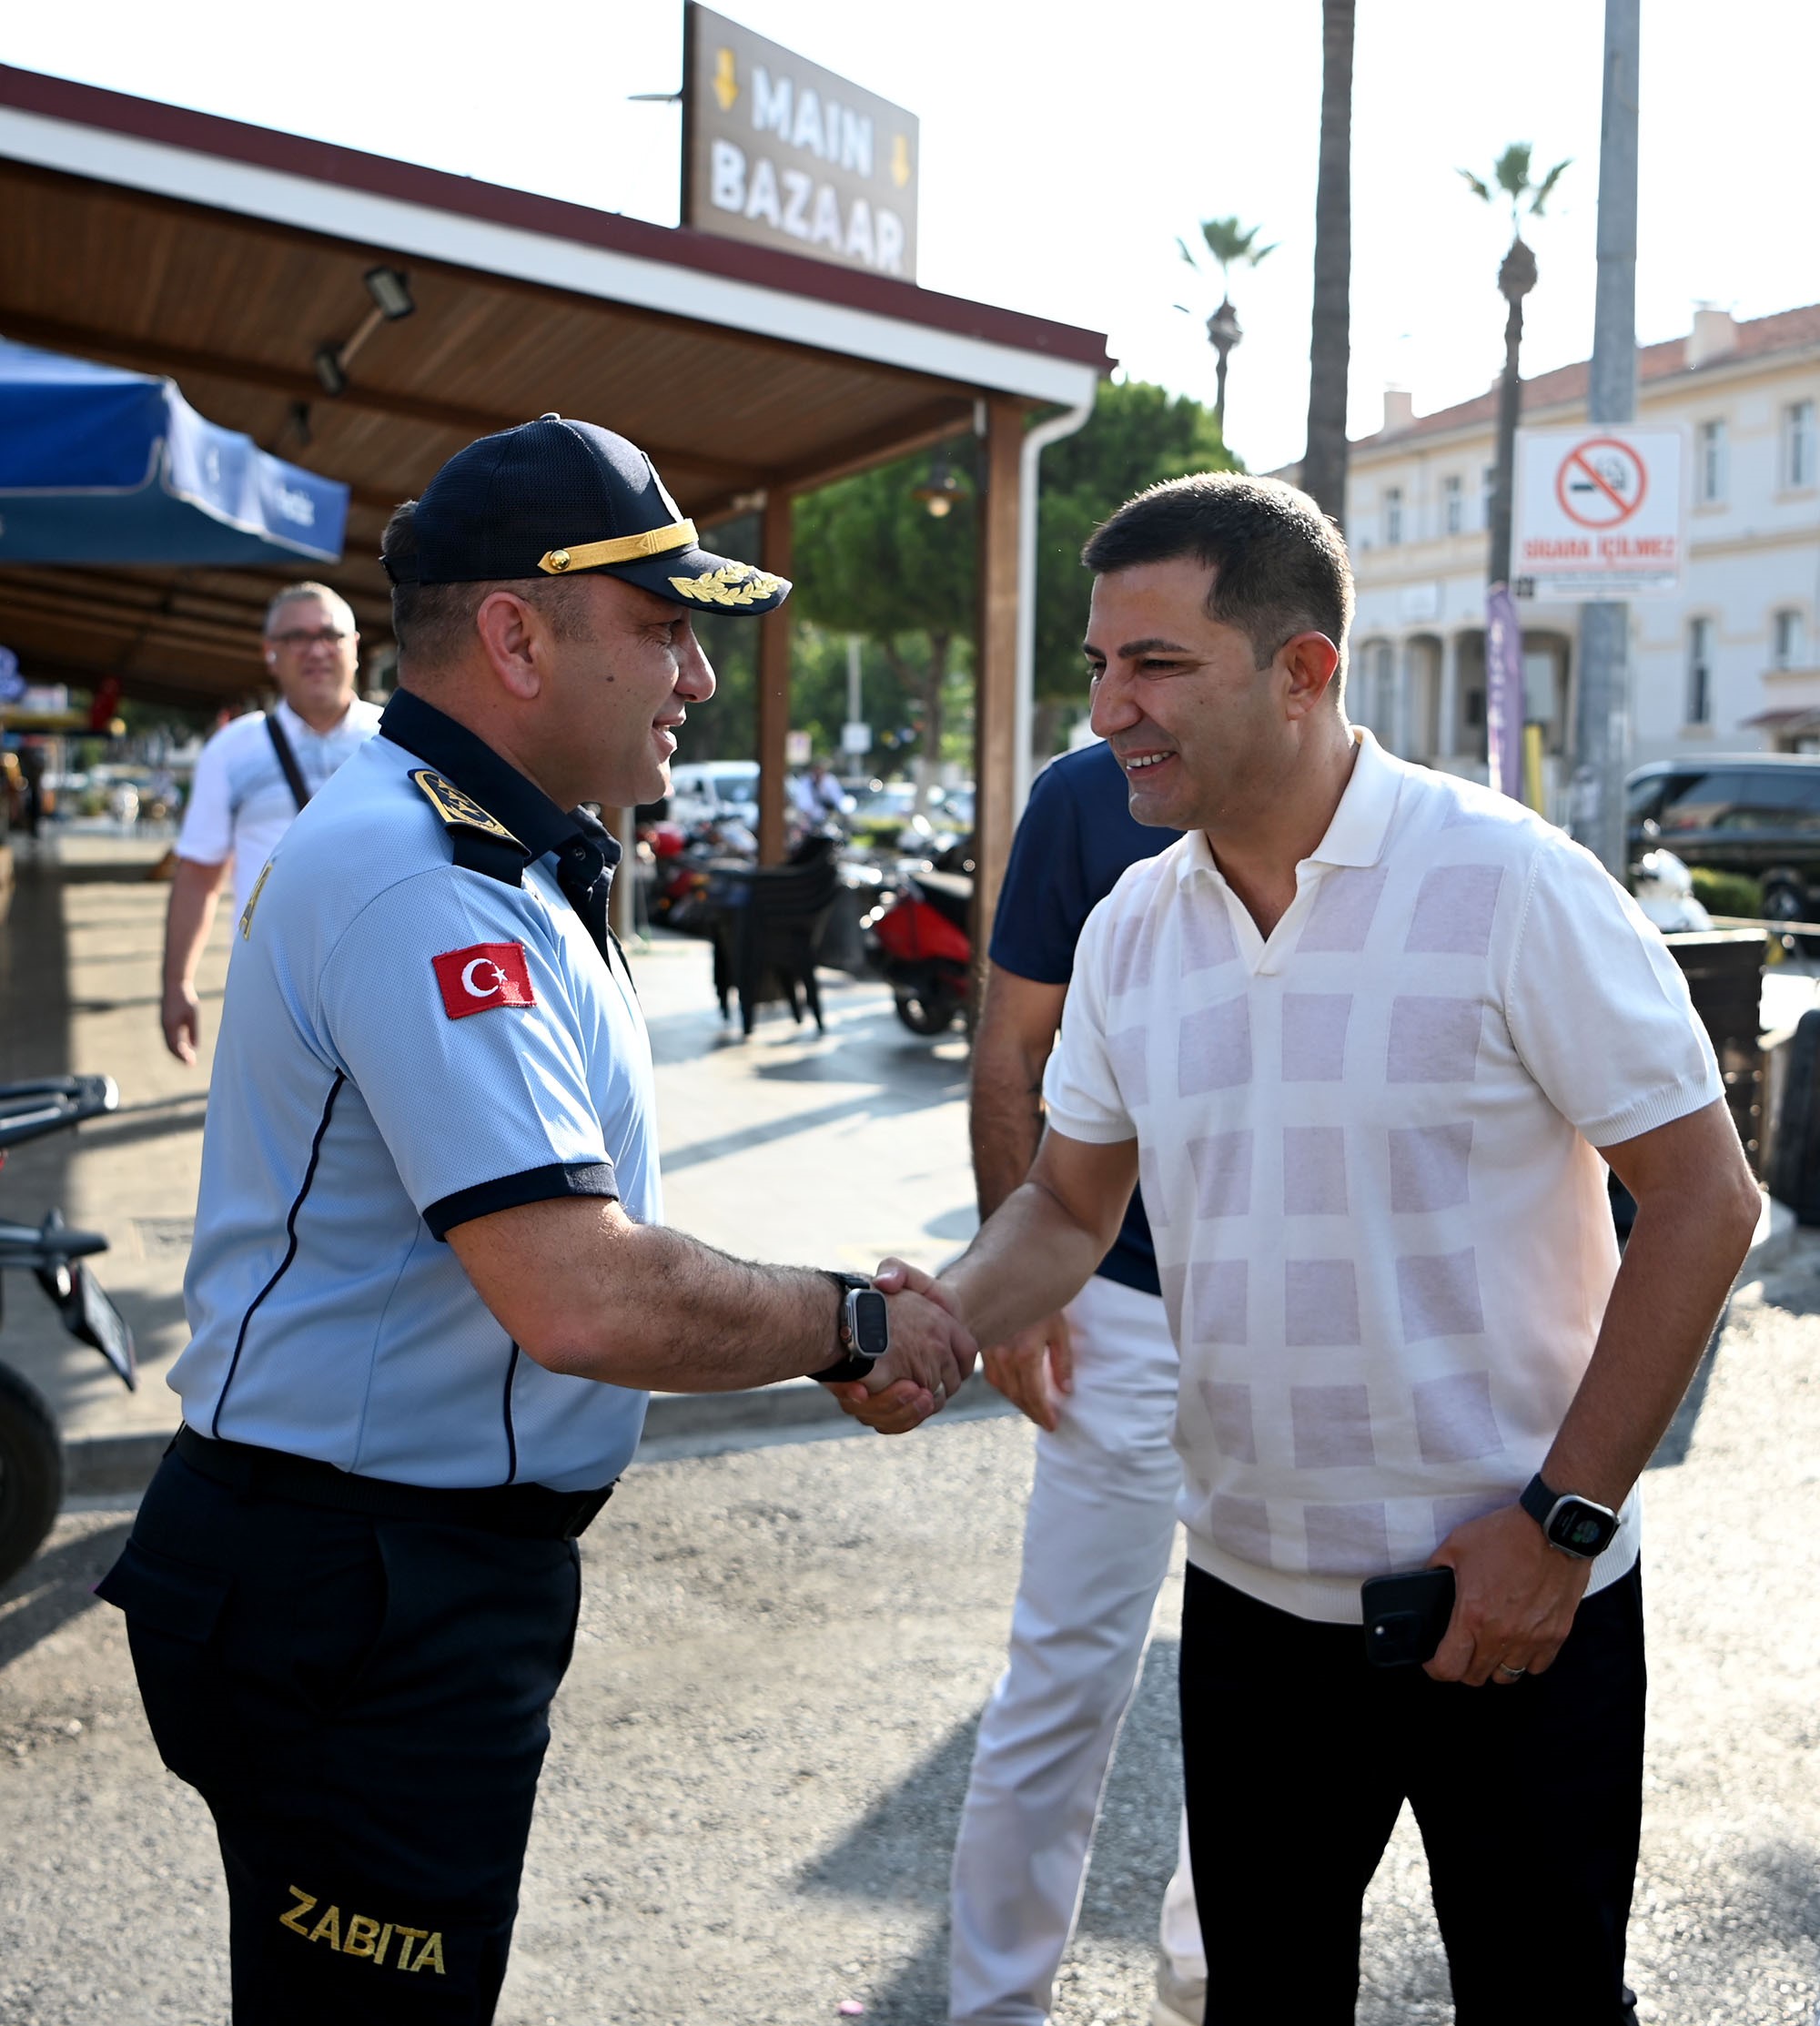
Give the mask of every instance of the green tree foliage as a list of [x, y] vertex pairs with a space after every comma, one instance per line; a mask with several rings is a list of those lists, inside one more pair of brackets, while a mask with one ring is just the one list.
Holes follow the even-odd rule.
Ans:
[[[708, 704], [693, 707], [679, 740], [678, 761], [753, 757], [756, 751], [756, 659], [759, 628], [750, 618], [701, 610], [691, 614], [694, 627], [716, 674], [716, 694]], [[915, 627], [903, 626], [881, 642], [862, 637], [862, 710], [874, 731], [874, 749], [852, 769], [893, 775], [921, 749], [922, 701], [917, 669], [927, 650]], [[791, 720], [794, 727], [809, 732], [817, 753], [836, 761], [838, 772], [850, 770], [838, 750], [847, 702], [847, 634], [807, 619], [800, 592], [788, 607], [793, 616]], [[971, 734], [971, 643], [956, 639], [952, 645], [941, 713], [942, 758], [967, 763]], [[704, 541], [718, 552], [752, 559], [759, 554], [759, 524], [748, 517], [704, 531]], [[820, 547], [805, 547], [799, 515], [794, 573], [799, 586], [821, 573], [826, 560]], [[906, 489], [927, 479], [930, 464], [926, 457], [895, 467]], [[811, 540], [820, 542], [812, 512]]]
[[[841, 775], [871, 773], [891, 778], [923, 750], [924, 706], [918, 678], [925, 644], [920, 636], [907, 636], [895, 660], [878, 642], [861, 637], [861, 719], [872, 728], [874, 743], [869, 755], [850, 758], [841, 753], [841, 729], [847, 718], [848, 636], [801, 621], [793, 636], [791, 721], [794, 727], [809, 733], [814, 747]], [[955, 640], [944, 684], [940, 724], [940, 759], [971, 768], [973, 728], [972, 642]]]
[[1458, 172], [1479, 198], [1491, 206], [1498, 202], [1493, 187], [1510, 198], [1512, 239], [1518, 237], [1524, 199], [1528, 198], [1527, 213], [1532, 216], [1542, 216], [1547, 200], [1572, 158], [1564, 158], [1547, 172], [1540, 183], [1532, 183], [1532, 145], [1528, 143], [1511, 143], [1497, 159], [1490, 183], [1464, 167]]
[[1495, 437], [1496, 457], [1490, 515], [1488, 582], [1508, 582], [1511, 572], [1514, 485], [1514, 446], [1522, 403], [1520, 360], [1524, 316], [1522, 300], [1537, 286], [1538, 269], [1534, 254], [1522, 238], [1520, 227], [1526, 198], [1528, 216], [1538, 218], [1572, 158], [1561, 160], [1537, 183], [1531, 180], [1533, 149], [1529, 142], [1509, 144], [1495, 162], [1491, 183], [1465, 168], [1458, 171], [1475, 196], [1489, 206], [1496, 206], [1498, 191], [1511, 200], [1512, 243], [1499, 268], [1498, 286], [1506, 301], [1505, 353]]
[[[1199, 233], [1207, 253], [1218, 268], [1221, 294], [1229, 294], [1230, 270], [1237, 266], [1257, 266], [1277, 248], [1277, 242], [1259, 247], [1257, 243], [1261, 235], [1261, 226], [1244, 228], [1236, 216], [1200, 221]], [[1204, 257], [1178, 236], [1177, 242], [1182, 259], [1205, 280], [1211, 280]]]
[[1103, 382], [1093, 416], [1082, 430], [1044, 452], [1038, 523], [1035, 688], [1038, 709], [1036, 745], [1040, 755], [1050, 753], [1071, 705], [1086, 710], [1087, 690], [1080, 646], [1092, 584], [1079, 560], [1081, 549], [1096, 527], [1129, 497], [1152, 484], [1194, 472], [1240, 468], [1224, 448], [1211, 410], [1148, 382]]
[[[792, 603], [800, 618], [833, 634], [858, 633], [875, 643], [897, 687], [911, 698], [923, 755], [933, 763], [942, 755], [950, 683], [976, 625], [976, 522], [971, 439], [960, 439], [927, 457], [902, 460], [835, 483], [799, 501], [794, 520], [796, 590]], [[933, 515], [916, 489], [930, 485], [943, 469], [958, 483], [945, 515]]]
[[1763, 881], [1748, 876], [1694, 866], [1689, 868], [1694, 898], [1714, 915], [1727, 915], [1755, 919], [1764, 918]]
[[[864, 636], [863, 710], [875, 734], [870, 766], [886, 773], [899, 753], [964, 759], [969, 746], [976, 546], [973, 444], [962, 438], [940, 455], [960, 489], [946, 517], [932, 517], [915, 490], [930, 483], [935, 461], [925, 453], [837, 482], [798, 501], [794, 530], [792, 724], [810, 731], [819, 751], [835, 754], [845, 713], [847, 634]], [[1239, 468], [1223, 445], [1210, 409], [1146, 382], [1106, 382], [1088, 424], [1043, 453], [1038, 515], [1036, 652], [1036, 749], [1046, 756], [1069, 716], [1087, 707], [1080, 647], [1090, 587], [1078, 555], [1091, 531], [1129, 496], [1158, 481], [1196, 471]], [[754, 746], [755, 627], [751, 621], [700, 613], [694, 622], [720, 679], [717, 698], [692, 716], [682, 736], [682, 757], [750, 756]], [[715, 529], [712, 545], [733, 555], [756, 555], [757, 524], [749, 521]]]

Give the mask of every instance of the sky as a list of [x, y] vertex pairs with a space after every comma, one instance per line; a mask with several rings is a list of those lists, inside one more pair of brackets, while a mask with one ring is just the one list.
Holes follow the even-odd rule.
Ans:
[[[1293, 461], [1304, 444], [1320, 66], [1319, 0], [724, 0], [718, 11], [918, 114], [922, 143], [919, 283], [1105, 332], [1123, 371], [1211, 402], [1214, 362], [1201, 326], [1210, 307], [1174, 247], [1202, 218], [1236, 214], [1277, 248], [1231, 289], [1246, 334], [1230, 364], [1227, 440], [1254, 471]], [[80, 10], [14, 8], [0, 25], [0, 60], [672, 224], [677, 221], [681, 115], [630, 97], [680, 83], [682, 0], [604, 0], [557, 10], [455, 0], [402, 8], [328, 0], [298, 11], [228, 0], [86, 0]], [[1540, 167], [1572, 157], [1545, 217], [1525, 229], [1542, 267], [1525, 331], [1526, 372], [1587, 357], [1592, 339], [1603, 17], [1601, 0], [1359, 0], [1354, 86], [1351, 431], [1376, 428], [1388, 384], [1410, 390], [1419, 415], [1483, 392], [1502, 365], [1503, 306], [1494, 286], [1509, 218], [1477, 201], [1456, 171], [1484, 175], [1507, 142], [1532, 142]], [[1697, 301], [1748, 317], [1820, 300], [1813, 132], [1820, 31], [1817, 0], [1643, 0], [1637, 327], [1642, 343], [1684, 334]]]

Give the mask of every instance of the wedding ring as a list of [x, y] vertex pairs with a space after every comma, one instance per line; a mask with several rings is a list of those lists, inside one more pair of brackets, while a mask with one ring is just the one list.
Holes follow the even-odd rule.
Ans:
[[1511, 1666], [1504, 1662], [1495, 1663], [1495, 1671], [1512, 1680], [1522, 1677], [1527, 1674], [1528, 1670], [1522, 1667]]
[[939, 1382], [934, 1389], [933, 1396], [938, 1408], [945, 1403], [946, 1392], [945, 1383]]

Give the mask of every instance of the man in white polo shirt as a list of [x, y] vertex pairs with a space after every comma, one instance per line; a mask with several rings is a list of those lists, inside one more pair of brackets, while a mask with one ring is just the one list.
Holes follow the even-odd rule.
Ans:
[[[1132, 500], [1088, 543], [1093, 722], [1125, 766], [1134, 815], [1188, 834], [1127, 873], [1082, 932], [1036, 1164], [941, 1285], [981, 1344], [996, 1343], [1072, 1299], [1109, 1246], [1139, 1174], [1182, 1370], [1177, 1427], [1189, 1559], [1180, 1676], [1190, 1845], [1209, 1969], [1206, 2020], [1321, 2026], [1354, 2016], [1362, 1895], [1406, 1798], [1422, 1828], [1460, 2026], [1520, 2020], [1609, 2026], [1629, 2017], [1623, 1944], [1639, 1843], [1643, 1677], [1635, 1482], [1679, 1401], [1747, 1247], [1759, 1208], [1708, 1044], [1662, 941], [1592, 858], [1513, 801], [1390, 757], [1343, 715], [1343, 652], [1352, 592], [1343, 543], [1307, 497], [1277, 482], [1226, 475], [1179, 480]], [[1458, 1594], [1445, 1636], [1426, 1666], [1370, 1666], [1361, 1630], [1360, 1581], [1433, 1564], [1452, 1568]], [[1622, 1267], [1606, 1201], [1606, 1162], [1638, 1200]]]
[[195, 970], [213, 920], [217, 895], [232, 864], [235, 913], [242, 913], [263, 867], [302, 805], [378, 728], [380, 712], [355, 695], [359, 639], [352, 611], [339, 594], [320, 583], [304, 582], [282, 590], [268, 607], [262, 643], [266, 670], [280, 694], [272, 713], [252, 712], [233, 720], [209, 739], [198, 758], [178, 839], [167, 914], [161, 1019], [167, 1046], [185, 1064], [195, 1063], [201, 1032]]

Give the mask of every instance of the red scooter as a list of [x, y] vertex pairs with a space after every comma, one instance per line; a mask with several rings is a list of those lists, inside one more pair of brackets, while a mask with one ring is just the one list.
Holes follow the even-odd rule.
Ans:
[[893, 988], [896, 1016], [911, 1032], [928, 1038], [945, 1033], [971, 1003], [973, 947], [971, 935], [974, 887], [972, 846], [970, 838], [945, 852], [931, 869], [905, 873], [903, 891], [874, 926], [880, 968]]

